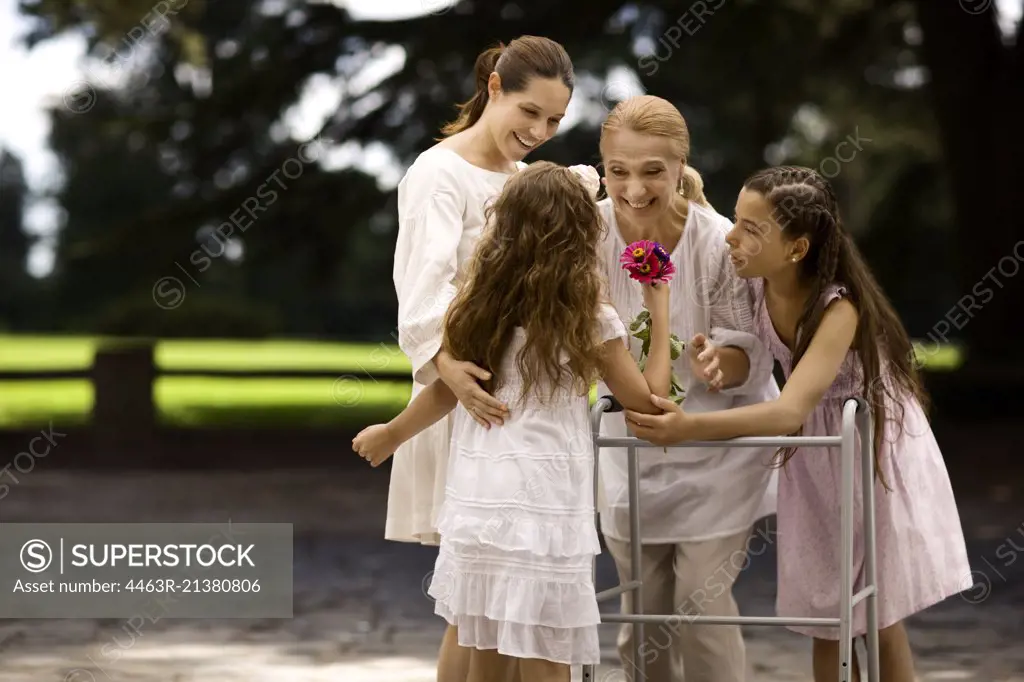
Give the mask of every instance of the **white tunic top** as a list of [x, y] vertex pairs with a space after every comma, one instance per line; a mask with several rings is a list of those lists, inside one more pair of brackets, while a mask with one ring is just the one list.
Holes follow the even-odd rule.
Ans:
[[[772, 375], [773, 357], [754, 333], [752, 295], [747, 282], [737, 276], [730, 261], [725, 237], [732, 223], [712, 210], [691, 202], [683, 234], [670, 257], [678, 270], [670, 283], [670, 322], [672, 332], [686, 343], [697, 333], [704, 333], [715, 344], [742, 347], [751, 359], [751, 370], [746, 384], [716, 393], [707, 392], [704, 382], [694, 377], [685, 354], [672, 363], [687, 396], [682, 406], [689, 412], [708, 412], [777, 398], [779, 389]], [[640, 449], [640, 506], [642, 541], [646, 544], [673, 543], [725, 537], [747, 529], [758, 519], [776, 512], [777, 470], [769, 468], [774, 448], [648, 448]], [[629, 540], [628, 473], [625, 448], [601, 448], [599, 459], [603, 498], [600, 502], [602, 532], [611, 538]], [[610, 297], [626, 328], [643, 308], [642, 288], [622, 270], [618, 259], [627, 245], [620, 234], [611, 200], [605, 199], [598, 204], [609, 227], [603, 248]], [[622, 412], [603, 415], [602, 436], [628, 436]], [[630, 336], [630, 348], [638, 359], [642, 342]], [[599, 384], [599, 395], [611, 394], [605, 384]]]
[[[478, 168], [450, 149], [435, 146], [422, 153], [407, 171], [398, 187], [399, 226], [394, 262], [393, 277], [398, 299], [398, 344], [411, 361], [414, 380], [412, 398], [438, 377], [432, 359], [441, 347], [443, 316], [450, 305], [485, 222], [485, 206], [500, 193], [510, 174]], [[444, 495], [451, 426], [450, 414], [401, 446], [393, 456], [385, 535], [388, 540], [438, 544], [437, 521]]]

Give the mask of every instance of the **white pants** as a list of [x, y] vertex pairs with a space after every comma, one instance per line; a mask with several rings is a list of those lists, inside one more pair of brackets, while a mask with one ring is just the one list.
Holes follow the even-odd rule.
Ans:
[[[747, 564], [745, 544], [750, 534], [749, 530], [735, 535], [706, 541], [642, 546], [642, 588], [643, 610], [645, 614], [679, 614], [679, 621], [660, 624], [644, 624], [644, 641], [639, 648], [648, 682], [723, 682], [744, 682], [746, 678], [745, 648], [740, 626], [686, 624], [686, 616], [702, 615], [734, 617], [740, 614], [732, 593], [732, 587], [739, 573]], [[632, 624], [622, 624], [617, 642], [626, 682], [633, 682], [635, 645]], [[621, 584], [632, 580], [630, 543], [606, 537], [605, 541], [616, 564]], [[632, 593], [622, 594], [622, 613], [632, 611]]]

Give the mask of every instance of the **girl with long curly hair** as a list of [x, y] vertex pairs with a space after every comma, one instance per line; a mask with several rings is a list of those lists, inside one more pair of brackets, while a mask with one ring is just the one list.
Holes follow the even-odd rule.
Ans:
[[491, 209], [490, 221], [472, 257], [468, 276], [445, 316], [443, 348], [454, 358], [477, 365], [492, 375], [485, 388], [510, 408], [503, 425], [494, 429], [478, 423], [442, 380], [433, 381], [394, 421], [366, 428], [353, 440], [353, 449], [377, 467], [406, 439], [455, 410], [445, 502], [439, 520], [441, 547], [429, 593], [436, 601], [435, 609], [456, 631], [459, 645], [517, 659], [523, 680], [569, 682], [570, 666], [600, 663], [597, 626], [600, 622], [591, 564], [600, 547], [594, 522], [593, 448], [588, 417], [588, 391], [599, 376], [627, 409], [655, 413], [650, 395], [668, 396], [670, 388], [669, 296], [666, 284], [639, 284], [652, 322], [650, 353], [643, 373], [627, 348], [625, 327], [606, 299], [598, 252], [605, 228], [592, 193], [572, 170], [547, 162], [536, 162], [512, 177]]

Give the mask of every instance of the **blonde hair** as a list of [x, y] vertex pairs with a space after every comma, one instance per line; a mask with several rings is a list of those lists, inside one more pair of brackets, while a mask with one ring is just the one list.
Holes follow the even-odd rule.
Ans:
[[675, 155], [679, 157], [685, 166], [680, 181], [679, 193], [687, 199], [703, 206], [712, 208], [704, 194], [704, 182], [698, 171], [688, 164], [690, 152], [690, 134], [684, 118], [677, 108], [665, 99], [650, 95], [643, 95], [629, 98], [618, 103], [610, 113], [601, 127], [601, 142], [603, 143], [606, 134], [615, 130], [628, 129], [637, 133], [665, 137], [670, 141]]

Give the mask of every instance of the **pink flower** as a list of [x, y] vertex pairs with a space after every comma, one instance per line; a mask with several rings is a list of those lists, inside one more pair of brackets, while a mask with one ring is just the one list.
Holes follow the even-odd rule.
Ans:
[[642, 283], [667, 283], [675, 272], [675, 268], [666, 250], [659, 243], [648, 240], [641, 240], [628, 245], [620, 257], [620, 263], [624, 269], [628, 271], [631, 278]]

